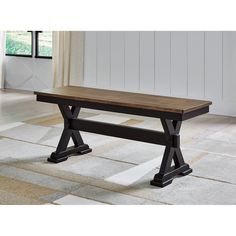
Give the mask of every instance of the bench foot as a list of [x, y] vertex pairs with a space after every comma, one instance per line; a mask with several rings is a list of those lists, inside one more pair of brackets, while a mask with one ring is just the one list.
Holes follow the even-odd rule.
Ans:
[[155, 175], [153, 180], [150, 183], [151, 185], [160, 187], [164, 187], [172, 183], [173, 179], [177, 176], [180, 175], [184, 176], [190, 174], [192, 171], [188, 164], [184, 164], [184, 165], [178, 168], [172, 167], [170, 169], [166, 174], [161, 174], [159, 173]]
[[54, 151], [49, 158], [46, 160], [49, 162], [55, 163], [59, 163], [67, 160], [68, 159], [68, 155], [67, 157], [57, 157], [56, 153]]
[[192, 169], [190, 168], [188, 169], [187, 170], [180, 173], [179, 175], [185, 176], [190, 174], [191, 172], [192, 174]]
[[74, 154], [79, 154], [81, 155], [86, 154], [93, 151], [92, 150], [87, 144], [83, 144], [77, 147], [75, 147], [73, 146], [68, 148], [64, 151], [58, 152], [53, 152], [48, 160], [50, 162], [57, 163], [65, 161], [69, 158], [68, 157]]
[[92, 149], [86, 144], [84, 144], [80, 146], [78, 152], [77, 153], [81, 155], [86, 154], [92, 152]]
[[154, 186], [161, 187], [162, 188], [172, 183], [173, 179], [171, 179], [164, 181], [156, 179], [157, 180], [154, 179], [150, 181], [150, 184]]

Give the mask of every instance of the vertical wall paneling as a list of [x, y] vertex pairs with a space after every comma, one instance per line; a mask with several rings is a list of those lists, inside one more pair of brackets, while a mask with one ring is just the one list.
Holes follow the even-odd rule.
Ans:
[[171, 56], [170, 40], [171, 40], [170, 36], [170, 32], [155, 32], [155, 90], [156, 94], [163, 95], [170, 95], [170, 65], [171, 61], [170, 54]]
[[84, 32], [78, 31], [73, 31], [71, 34], [71, 49], [72, 47], [70, 58], [71, 62], [76, 62], [74, 63], [70, 63], [70, 85], [75, 86], [80, 86], [84, 84], [83, 82], [84, 72], [84, 51], [80, 49], [83, 48], [84, 48]]
[[155, 50], [154, 41], [154, 32], [140, 32], [140, 91], [149, 93], [153, 93], [155, 89], [155, 60], [154, 55]]
[[139, 89], [139, 53], [140, 55], [139, 48], [139, 32], [125, 32], [125, 90], [132, 91], [138, 91]]
[[[148, 32], [86, 32], [84, 74], [85, 86], [102, 88], [106, 88], [172, 96], [211, 100], [214, 103], [210, 110], [212, 113], [230, 115], [236, 116], [236, 40], [236, 32], [214, 32], [210, 31], [206, 32]], [[11, 75], [8, 69], [7, 74], [9, 84]]]
[[110, 86], [110, 61], [111, 63], [110, 56], [110, 39], [111, 33], [109, 32], [97, 32], [97, 86], [101, 88], [109, 88]]
[[85, 86], [96, 87], [97, 84], [96, 79], [96, 75], [97, 71], [96, 69], [97, 65], [96, 54], [96, 32], [86, 32], [85, 41], [85, 48], [84, 67], [84, 76], [86, 79], [84, 80], [84, 84]]
[[204, 98], [204, 32], [187, 32], [188, 36], [188, 89], [188, 96], [194, 98]]
[[223, 100], [236, 100], [236, 49], [236, 32], [223, 32]]
[[205, 97], [209, 99], [218, 100], [222, 100], [222, 32], [205, 32]]
[[111, 32], [111, 88], [119, 90], [124, 89], [124, 81], [125, 69], [124, 64], [125, 66], [124, 59], [124, 55], [125, 46], [124, 41], [125, 37], [124, 36], [124, 32]]
[[175, 96], [186, 97], [187, 97], [188, 93], [187, 69], [187, 33], [185, 32], [171, 32], [171, 95]]

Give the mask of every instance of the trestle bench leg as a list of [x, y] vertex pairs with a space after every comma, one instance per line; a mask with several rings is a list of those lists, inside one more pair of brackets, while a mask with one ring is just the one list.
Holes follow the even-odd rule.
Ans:
[[[171, 145], [168, 144], [165, 149], [159, 173], [157, 173], [154, 177], [154, 179], [150, 182], [151, 184], [152, 185], [160, 187], [164, 187], [172, 183], [173, 179], [178, 175], [187, 175], [191, 173], [192, 171], [188, 164], [185, 163], [181, 152], [180, 145], [180, 138], [179, 133], [181, 125], [181, 121], [173, 121], [165, 119], [161, 119], [161, 121], [166, 137], [166, 139], [171, 140]], [[174, 165], [171, 164], [174, 162]]]
[[[64, 129], [57, 147], [56, 151], [51, 154], [50, 159], [49, 157], [47, 161], [57, 163], [67, 160], [70, 155], [75, 154], [84, 154], [88, 153], [92, 151], [87, 144], [84, 144], [84, 143], [81, 136], [79, 131], [77, 130], [72, 130], [70, 126], [69, 119], [75, 119], [77, 118], [80, 111], [80, 107], [76, 107], [72, 106], [71, 109], [69, 106], [60, 104], [58, 105], [64, 120]], [[68, 146], [69, 142], [71, 137], [75, 146], [69, 147]]]

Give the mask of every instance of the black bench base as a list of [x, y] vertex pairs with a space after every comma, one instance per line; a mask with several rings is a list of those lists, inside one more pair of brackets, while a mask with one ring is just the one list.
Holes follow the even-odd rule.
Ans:
[[[121, 138], [162, 145], [166, 146], [159, 173], [156, 174], [151, 182], [151, 185], [160, 187], [164, 187], [172, 183], [174, 178], [179, 175], [188, 175], [193, 171], [184, 161], [180, 147], [180, 138], [179, 134], [181, 125], [181, 121], [162, 118], [160, 117], [164, 132], [150, 130], [138, 128], [93, 121], [77, 118], [80, 110], [80, 107], [71, 106], [63, 104], [58, 104], [64, 120], [64, 129], [60, 139], [59, 143], [55, 152], [53, 152], [48, 160], [49, 162], [58, 163], [67, 160], [70, 155], [77, 154], [85, 154], [92, 151], [87, 144], [84, 144], [79, 131], [84, 131]], [[71, 137], [75, 145], [71, 147], [67, 147]]]

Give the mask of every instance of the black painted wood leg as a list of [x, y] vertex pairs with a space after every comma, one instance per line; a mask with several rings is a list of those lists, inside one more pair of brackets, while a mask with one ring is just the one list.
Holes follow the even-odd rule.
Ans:
[[[187, 175], [192, 172], [192, 170], [189, 166], [189, 165], [185, 163], [181, 152], [180, 145], [180, 137], [179, 133], [181, 125], [181, 121], [173, 121], [165, 119], [161, 119], [162, 124], [167, 141], [168, 144], [166, 146], [159, 173], [156, 174], [151, 182], [151, 185], [154, 185], [160, 187], [164, 187], [172, 183], [173, 180], [175, 176], [180, 175]], [[172, 166], [173, 161], [174, 165]]]
[[[76, 107], [72, 106], [71, 109], [68, 105], [64, 105], [58, 104], [59, 108], [64, 119], [64, 129], [57, 147], [56, 151], [51, 154], [50, 159], [49, 157], [47, 161], [57, 163], [67, 160], [69, 156], [76, 153], [77, 154], [84, 154], [88, 153], [92, 151], [86, 143], [85, 145], [80, 134], [79, 130], [75, 130], [71, 129], [70, 125], [70, 121], [71, 119], [75, 119], [77, 118], [80, 111], [80, 107]], [[70, 138], [72, 138], [74, 145], [75, 146], [68, 147], [69, 142]]]

